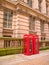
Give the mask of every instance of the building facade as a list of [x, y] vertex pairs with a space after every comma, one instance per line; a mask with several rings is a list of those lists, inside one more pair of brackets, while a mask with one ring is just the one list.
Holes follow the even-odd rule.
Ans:
[[[12, 39], [16, 38], [14, 39], [19, 38], [23, 38], [24, 34], [35, 34], [39, 35], [39, 40], [49, 40], [49, 0], [0, 0], [0, 48], [9, 47], [15, 47], [20, 45], [19, 42], [21, 41], [16, 42], [18, 41]], [[10, 40], [8, 39], [11, 38]]]

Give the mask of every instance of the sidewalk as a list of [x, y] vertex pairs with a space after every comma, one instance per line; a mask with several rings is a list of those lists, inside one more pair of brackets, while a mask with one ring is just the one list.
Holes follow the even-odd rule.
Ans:
[[45, 51], [40, 51], [40, 54], [33, 55], [29, 56], [26, 56], [22, 54], [9, 55], [7, 56], [0, 57], [0, 65], [49, 65], [49, 50]]

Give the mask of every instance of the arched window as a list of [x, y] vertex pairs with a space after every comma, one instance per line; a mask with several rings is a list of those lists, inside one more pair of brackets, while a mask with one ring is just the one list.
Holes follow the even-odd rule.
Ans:
[[28, 5], [31, 7], [32, 7], [32, 0], [27, 0]]

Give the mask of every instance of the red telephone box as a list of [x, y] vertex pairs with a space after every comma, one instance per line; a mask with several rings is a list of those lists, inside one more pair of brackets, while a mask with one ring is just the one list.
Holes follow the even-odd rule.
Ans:
[[33, 53], [33, 44], [32, 35], [31, 34], [29, 35], [25, 34], [27, 35], [24, 35], [24, 54], [27, 55], [32, 55]]
[[38, 35], [26, 34], [24, 36], [24, 48], [23, 53], [26, 55], [30, 55], [39, 53], [39, 40]]
[[34, 35], [33, 38], [33, 54], [38, 54], [39, 52], [39, 39], [38, 35]]

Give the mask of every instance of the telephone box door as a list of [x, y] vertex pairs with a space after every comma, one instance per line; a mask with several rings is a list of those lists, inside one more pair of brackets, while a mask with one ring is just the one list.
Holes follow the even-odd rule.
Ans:
[[34, 48], [33, 52], [34, 54], [38, 54], [39, 52], [39, 39], [38, 35], [34, 35], [34, 36], [33, 40], [34, 38], [33, 44]]
[[27, 55], [32, 55], [33, 53], [33, 44], [32, 35], [24, 35], [24, 54]]

